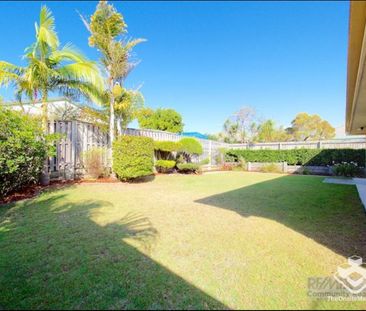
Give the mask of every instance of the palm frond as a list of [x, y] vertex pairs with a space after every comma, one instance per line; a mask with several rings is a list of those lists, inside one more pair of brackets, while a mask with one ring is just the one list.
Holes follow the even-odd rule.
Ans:
[[12, 83], [15, 83], [23, 72], [23, 68], [4, 61], [0, 61], [0, 86], [6, 86]]
[[49, 57], [50, 61], [56, 64], [66, 61], [83, 62], [87, 62], [87, 58], [71, 44], [70, 43], [65, 45], [62, 49], [52, 51], [52, 52]]
[[93, 84], [95, 88], [101, 91], [104, 89], [104, 82], [101, 76], [98, 68], [94, 62], [88, 61], [83, 62], [79, 62], [65, 65], [57, 69], [58, 74], [60, 79], [64, 80], [68, 79], [73, 80], [78, 80], [82, 82], [87, 82]]
[[51, 11], [45, 6], [42, 6], [41, 8], [39, 20], [39, 25], [36, 24], [36, 40], [41, 44], [46, 44], [53, 49], [56, 49], [59, 45], [59, 41], [58, 36], [55, 30], [55, 20], [53, 16]]

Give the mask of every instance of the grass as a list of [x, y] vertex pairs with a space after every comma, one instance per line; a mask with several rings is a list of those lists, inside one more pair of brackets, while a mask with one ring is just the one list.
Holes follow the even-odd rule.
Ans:
[[201, 309], [224, 308], [256, 308], [365, 309], [366, 302], [330, 302], [310, 299], [307, 295], [307, 278], [317, 276], [331, 276], [347, 257], [356, 254], [366, 257], [366, 219], [355, 186], [324, 184], [321, 177], [235, 172], [227, 172], [193, 176], [172, 175], [159, 176], [147, 183], [125, 184], [84, 184], [44, 193], [37, 198], [0, 207], [0, 308], [25, 308], [120, 309], [197, 308]]

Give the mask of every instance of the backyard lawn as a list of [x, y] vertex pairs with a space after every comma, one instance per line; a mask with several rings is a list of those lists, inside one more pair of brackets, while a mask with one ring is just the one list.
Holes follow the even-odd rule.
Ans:
[[0, 207], [0, 308], [90, 308], [94, 309], [107, 308], [119, 309], [134, 308], [154, 309], [161, 308], [313, 308], [366, 308], [366, 302], [329, 302], [307, 298], [308, 277], [331, 276], [347, 257], [356, 254], [366, 258], [366, 217], [354, 186], [324, 184], [321, 177], [234, 172], [204, 174], [200, 176], [184, 175], [158, 176], [146, 183], [82, 184], [47, 192], [34, 199]]

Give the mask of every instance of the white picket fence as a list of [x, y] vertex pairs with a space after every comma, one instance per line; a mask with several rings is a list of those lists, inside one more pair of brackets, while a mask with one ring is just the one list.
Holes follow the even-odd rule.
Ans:
[[[59, 177], [67, 179], [74, 178], [75, 174], [82, 171], [82, 153], [93, 147], [108, 147], [108, 134], [103, 132], [96, 126], [92, 124], [80, 121], [54, 121], [48, 124], [50, 133], [58, 133], [62, 134], [62, 138], [56, 145], [57, 149], [56, 156], [49, 159], [49, 170], [52, 177]], [[321, 141], [260, 143], [252, 144], [248, 143], [244, 144], [229, 144], [221, 142], [204, 139], [197, 139], [203, 146], [203, 154], [195, 160], [200, 161], [208, 158], [210, 165], [215, 165], [220, 155], [220, 148], [231, 149], [247, 149], [258, 150], [263, 149], [282, 150], [302, 148], [319, 149], [341, 149], [345, 148], [358, 149], [366, 149], [366, 138], [363, 137], [358, 139], [345, 139]], [[145, 136], [160, 141], [178, 141], [184, 136], [177, 134], [163, 131], [144, 129], [128, 129], [123, 130], [123, 135], [140, 136]]]

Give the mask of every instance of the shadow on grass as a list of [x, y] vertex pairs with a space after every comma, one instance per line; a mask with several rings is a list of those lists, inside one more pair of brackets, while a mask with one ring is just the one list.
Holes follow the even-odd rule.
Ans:
[[[37, 199], [0, 208], [0, 261], [1, 265], [0, 282], [0, 307], [9, 309], [45, 309], [49, 308], [74, 309], [202, 309], [227, 309], [227, 307], [150, 258], [126, 242], [126, 238], [142, 244], [148, 252], [158, 232], [152, 226], [148, 218], [137, 214], [127, 214], [112, 223], [103, 223], [103, 213], [98, 212], [100, 208], [114, 206], [108, 201], [93, 200], [73, 202], [68, 201], [67, 195], [55, 192], [44, 195]], [[91, 219], [101, 217], [97, 223]]]
[[366, 217], [355, 187], [351, 186], [323, 184], [321, 178], [308, 176], [285, 176], [200, 199], [195, 202], [233, 211], [244, 217], [250, 217], [255, 216], [270, 219], [282, 224], [312, 239], [337, 253], [346, 257], [358, 255], [366, 259]]

